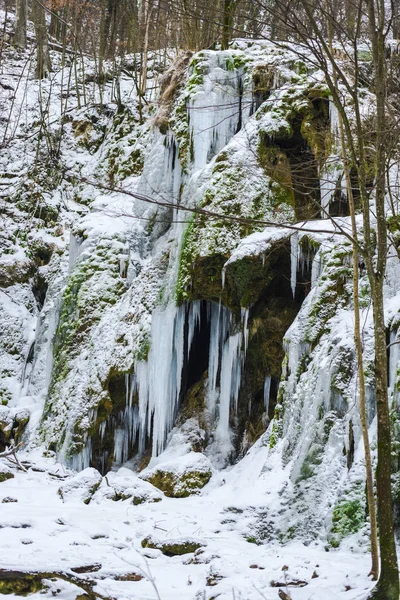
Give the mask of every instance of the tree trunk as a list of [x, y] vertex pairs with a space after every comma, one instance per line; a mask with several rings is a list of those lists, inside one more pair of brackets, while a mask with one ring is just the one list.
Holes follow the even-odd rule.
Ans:
[[51, 63], [49, 51], [48, 37], [46, 23], [44, 7], [40, 0], [33, 0], [32, 5], [32, 14], [34, 23], [36, 38], [37, 50], [37, 54], [36, 77], [39, 79], [47, 78], [51, 70]]
[[369, 597], [375, 600], [399, 600], [399, 576], [393, 524], [393, 511], [391, 489], [391, 438], [387, 386], [387, 367], [386, 334], [384, 319], [384, 311], [382, 287], [383, 278], [377, 278], [376, 284], [372, 294], [374, 323], [375, 323], [375, 365], [378, 442], [378, 462], [376, 475], [377, 485], [379, 536], [381, 563], [380, 576], [376, 587]]
[[16, 21], [15, 28], [14, 43], [17, 47], [24, 48], [26, 47], [27, 37], [27, 0], [16, 0]]
[[385, 7], [384, 0], [368, 0], [368, 14], [373, 56], [376, 103], [376, 152], [375, 156], [376, 178], [376, 191], [375, 195], [377, 235], [376, 267], [371, 263], [367, 265], [371, 287], [373, 310], [375, 349], [375, 365], [378, 449], [377, 486], [379, 537], [381, 561], [381, 570], [378, 583], [370, 598], [382, 600], [399, 600], [399, 575], [393, 523], [393, 511], [391, 491], [391, 437], [388, 398], [386, 334], [384, 313], [383, 286], [386, 266], [387, 248], [387, 228], [385, 212], [385, 193], [386, 151], [385, 142], [387, 134], [387, 122], [385, 108], [386, 92], [385, 45]]
[[223, 0], [223, 11], [222, 28], [221, 49], [227, 49], [230, 42], [232, 38], [233, 25], [234, 21], [235, 0]]
[[[353, 242], [352, 248], [353, 262], [353, 293], [354, 315], [354, 338], [356, 351], [359, 392], [360, 419], [363, 441], [365, 458], [366, 480], [368, 508], [370, 520], [371, 564], [370, 574], [376, 581], [379, 573], [379, 558], [377, 524], [375, 504], [373, 471], [370, 445], [369, 440], [366, 404], [365, 382], [363, 358], [362, 336], [360, 318], [359, 289], [359, 264], [358, 237], [354, 199], [351, 180], [350, 168], [346, 151], [346, 138], [342, 114], [339, 110], [338, 115], [339, 133], [342, 159], [345, 177], [351, 222]], [[333, 55], [333, 40], [331, 14], [329, 0], [325, 1], [329, 48]], [[338, 90], [336, 72], [334, 71], [333, 80]]]

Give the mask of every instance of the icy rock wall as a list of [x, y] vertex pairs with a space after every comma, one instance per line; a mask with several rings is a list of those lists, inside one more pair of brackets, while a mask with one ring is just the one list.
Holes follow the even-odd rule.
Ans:
[[[92, 205], [92, 212], [77, 224], [70, 250], [71, 271], [66, 300], [73, 300], [68, 313], [61, 311], [60, 324], [65, 330], [77, 328], [80, 342], [75, 348], [58, 345], [42, 431], [43, 438], [65, 458], [80, 468], [100, 453], [104, 470], [114, 459], [120, 462], [151, 444], [153, 455], [161, 451], [175, 420], [183, 392], [182, 383], [192, 330], [197, 328], [194, 308], [199, 297], [212, 302], [209, 317], [210, 326], [207, 407], [212, 423], [212, 440], [229, 454], [232, 443], [230, 427], [232, 415], [239, 411], [244, 424], [254, 404], [253, 397], [238, 407], [241, 385], [250, 396], [254, 392], [243, 373], [248, 341], [248, 312], [244, 311], [240, 323], [239, 310], [259, 300], [251, 282], [237, 270], [234, 297], [229, 297], [229, 272], [226, 290], [221, 289], [221, 270], [237, 244], [255, 227], [224, 221], [206, 221], [175, 209], [150, 206], [140, 200], [128, 201], [115, 194], [98, 198]], [[204, 51], [195, 56], [190, 64], [186, 81], [173, 104], [166, 135], [155, 129], [142, 138], [143, 172], [125, 181], [131, 190], [180, 207], [204, 206], [216, 211], [252, 219], [282, 222], [293, 219], [293, 203], [279, 182], [268, 175], [260, 157], [260, 141], [279, 134], [292, 135], [292, 114], [308, 115], [304, 110], [313, 110], [314, 87], [322, 84], [307, 79], [307, 69], [269, 44], [238, 44], [224, 52]], [[315, 261], [293, 238], [292, 283], [296, 298], [289, 300], [297, 305], [304, 296], [302, 275], [312, 267], [315, 281], [318, 275]], [[261, 404], [254, 440], [261, 433], [266, 405], [271, 411], [267, 368], [258, 384]], [[257, 87], [263, 90], [263, 98], [257, 96], [258, 113], [253, 117], [254, 68], [266, 78]], [[276, 330], [291, 319], [287, 317], [275, 329], [275, 363], [281, 349]], [[107, 156], [107, 137], [98, 159]], [[263, 331], [262, 316], [252, 328]], [[233, 321], [224, 304], [238, 313]], [[274, 388], [281, 369], [274, 367]], [[286, 314], [292, 317], [293, 307], [287, 306]], [[218, 298], [223, 301], [217, 314]], [[253, 276], [260, 277], [258, 265]], [[73, 242], [85, 238], [84, 245]], [[121, 137], [121, 148], [128, 141]], [[129, 139], [139, 139], [132, 132]]]
[[189, 129], [190, 143], [192, 147], [194, 170], [202, 169], [230, 140], [245, 124], [251, 112], [251, 90], [245, 89], [244, 74], [244, 55], [240, 52], [227, 52], [220, 52], [206, 53], [207, 61], [196, 56], [197, 63], [191, 67], [198, 79], [199, 84], [189, 100], [188, 107]]
[[[254, 234], [243, 240], [226, 265], [255, 256], [270, 256], [272, 246], [286, 238], [289, 252], [288, 286], [290, 295], [299, 301], [305, 292], [299, 312], [284, 335], [285, 357], [283, 361], [283, 371], [273, 418], [261, 440], [268, 449], [260, 480], [267, 487], [271, 481], [281, 481], [261, 515], [256, 539], [264, 540], [277, 536], [283, 541], [296, 537], [309, 541], [327, 535], [333, 544], [338, 544], [344, 536], [355, 532], [363, 526], [363, 519], [349, 525], [350, 530], [337, 532], [331, 518], [333, 509], [338, 515], [347, 495], [357, 503], [357, 516], [365, 509], [361, 432], [358, 413], [358, 388], [353, 337], [353, 319], [351, 303], [351, 244], [321, 231], [329, 227], [329, 222], [315, 222], [307, 225], [313, 232], [298, 232], [294, 234], [278, 227]], [[367, 282], [363, 277], [361, 288], [365, 322], [364, 341], [368, 397], [368, 416], [372, 427], [375, 414], [373, 387], [373, 339], [368, 308]], [[267, 376], [264, 383], [266, 405], [270, 381]]]

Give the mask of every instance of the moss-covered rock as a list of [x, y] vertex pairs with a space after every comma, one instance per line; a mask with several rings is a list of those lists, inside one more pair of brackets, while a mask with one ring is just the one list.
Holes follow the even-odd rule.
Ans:
[[195, 539], [186, 538], [164, 541], [157, 540], [151, 536], [149, 536], [142, 540], [141, 544], [143, 548], [149, 548], [161, 550], [163, 554], [170, 557], [175, 556], [180, 556], [186, 554], [192, 553], [200, 548], [205, 547], [205, 544]]
[[14, 478], [14, 475], [9, 468], [4, 465], [0, 465], [0, 482], [3, 482], [8, 480]]
[[0, 262], [0, 287], [8, 287], [20, 283], [25, 283], [32, 277], [35, 271], [35, 266], [34, 262], [27, 258], [25, 261], [17, 260], [13, 261], [12, 257], [5, 255]]
[[0, 569], [0, 594], [5, 595], [27, 596], [40, 591], [45, 588], [42, 578], [38, 574], [20, 573], [21, 577], [18, 576], [18, 572], [15, 573], [15, 576], [11, 577], [9, 571], [6, 578], [3, 574], [4, 569]]
[[27, 410], [11, 408], [5, 405], [0, 406], [0, 451], [4, 451], [6, 445], [10, 445], [11, 441], [15, 443], [19, 443], [26, 426], [29, 421], [30, 416]]
[[156, 489], [149, 483], [138, 478], [137, 474], [126, 468], [122, 467], [116, 472], [111, 471], [102, 479], [101, 484], [95, 492], [91, 500], [92, 502], [101, 504], [104, 500], [116, 502], [123, 501], [128, 501], [135, 506], [146, 503], [153, 503], [160, 502], [163, 498], [162, 493]]
[[61, 485], [58, 491], [59, 495], [64, 502], [71, 500], [79, 500], [86, 504], [89, 504], [92, 498], [102, 481], [102, 475], [95, 469], [91, 468], [87, 468], [71, 478]]
[[182, 498], [199, 493], [201, 489], [208, 483], [212, 475], [212, 469], [210, 461], [200, 453], [190, 452], [190, 453], [149, 470], [142, 473], [140, 477], [162, 491], [167, 496], [177, 498]]

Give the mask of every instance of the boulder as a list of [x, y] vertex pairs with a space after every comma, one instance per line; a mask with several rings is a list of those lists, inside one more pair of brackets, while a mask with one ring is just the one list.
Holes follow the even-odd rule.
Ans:
[[167, 540], [161, 541], [156, 539], [151, 536], [147, 536], [141, 543], [142, 547], [156, 549], [160, 550], [164, 555], [172, 557], [173, 556], [182, 555], [195, 552], [197, 550], [205, 546], [205, 544], [193, 538], [178, 538], [171, 540]]
[[201, 453], [189, 452], [188, 454], [171, 459], [167, 462], [163, 462], [152, 468], [147, 469], [139, 476], [143, 479], [162, 491], [167, 496], [177, 498], [183, 498], [194, 494], [198, 494], [203, 487], [208, 483], [212, 475], [212, 467], [208, 458]]
[[135, 473], [125, 467], [119, 469], [116, 473], [110, 472], [103, 479], [102, 483], [93, 496], [93, 501], [99, 503], [104, 500], [119, 501], [124, 501], [129, 500], [132, 504], [137, 505], [145, 503], [150, 503], [162, 501], [163, 494], [157, 490], [149, 483], [139, 478]]
[[102, 476], [95, 468], [87, 468], [69, 479], [59, 487], [58, 493], [64, 502], [69, 501], [80, 501], [89, 504], [94, 494], [99, 487], [102, 481]]
[[5, 465], [1, 463], [0, 464], [0, 482], [3, 482], [9, 479], [14, 478], [14, 474], [12, 472], [10, 468]]

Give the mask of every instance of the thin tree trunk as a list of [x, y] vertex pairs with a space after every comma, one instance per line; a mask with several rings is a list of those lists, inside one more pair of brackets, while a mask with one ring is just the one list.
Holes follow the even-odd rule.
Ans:
[[388, 397], [386, 335], [384, 311], [383, 286], [386, 266], [387, 248], [387, 228], [385, 212], [385, 182], [386, 158], [385, 139], [387, 135], [387, 123], [385, 111], [386, 90], [385, 45], [384, 31], [385, 27], [385, 0], [368, 0], [368, 15], [372, 45], [376, 102], [376, 152], [375, 156], [376, 176], [376, 190], [375, 194], [377, 234], [376, 268], [370, 263], [367, 267], [371, 284], [373, 310], [375, 345], [375, 365], [377, 416], [378, 450], [377, 483], [379, 535], [381, 562], [381, 569], [379, 581], [370, 598], [378, 600], [399, 600], [399, 575], [393, 523], [393, 511], [391, 489], [391, 436]]
[[33, 0], [32, 5], [32, 13], [34, 24], [36, 37], [37, 51], [37, 56], [36, 77], [39, 79], [47, 78], [51, 70], [51, 64], [49, 51], [48, 38], [46, 23], [44, 6], [40, 0]]
[[[353, 253], [353, 274], [354, 336], [356, 352], [359, 389], [359, 396], [360, 418], [365, 456], [365, 462], [368, 506], [370, 521], [370, 531], [371, 555], [372, 563], [370, 573], [375, 581], [378, 578], [379, 570], [379, 560], [377, 526], [374, 492], [374, 484], [372, 462], [368, 430], [368, 422], [366, 408], [365, 380], [364, 371], [361, 328], [360, 317], [359, 290], [359, 256], [357, 243], [353, 242], [352, 255]], [[355, 208], [349, 168], [347, 161], [345, 146], [345, 139], [343, 122], [340, 114], [338, 116], [341, 148], [351, 220], [353, 238], [357, 241], [357, 228], [355, 216]]]
[[27, 36], [27, 0], [16, 0], [16, 19], [14, 41], [15, 46], [22, 48], [26, 48]]
[[227, 49], [230, 42], [232, 38], [233, 25], [235, 6], [235, 0], [223, 0], [223, 11], [222, 28], [221, 49]]
[[[357, 227], [355, 215], [355, 206], [352, 188], [350, 172], [346, 150], [346, 138], [342, 115], [339, 110], [338, 114], [339, 134], [342, 160], [344, 169], [352, 231], [353, 242], [352, 246], [353, 268], [354, 338], [355, 343], [359, 389], [359, 396], [360, 418], [364, 448], [368, 507], [370, 520], [371, 564], [370, 574], [376, 581], [379, 573], [379, 559], [377, 525], [374, 492], [374, 480], [368, 430], [368, 423], [366, 409], [365, 379], [364, 372], [359, 296], [359, 260]], [[331, 17], [328, 0], [326, 2], [327, 29], [330, 51], [333, 55], [333, 41]], [[334, 71], [333, 80], [337, 87], [337, 77]]]

